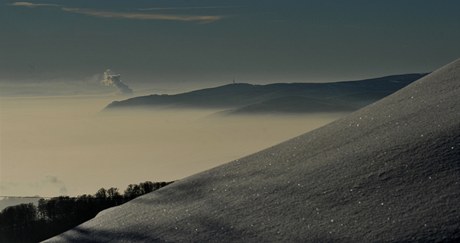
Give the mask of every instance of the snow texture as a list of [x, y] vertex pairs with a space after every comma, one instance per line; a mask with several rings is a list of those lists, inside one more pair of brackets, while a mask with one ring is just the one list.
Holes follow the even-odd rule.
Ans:
[[335, 241], [339, 242], [420, 241], [460, 241], [460, 59], [459, 59], [386, 98], [323, 127], [257, 153], [184, 179], [118, 207], [101, 212], [97, 217], [67, 232], [49, 240], [49, 242], [261, 242], [316, 242]]

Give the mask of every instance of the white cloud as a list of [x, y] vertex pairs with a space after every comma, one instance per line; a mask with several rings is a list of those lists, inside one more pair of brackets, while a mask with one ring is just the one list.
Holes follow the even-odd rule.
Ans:
[[188, 6], [184, 7], [160, 7], [144, 8], [140, 8], [137, 10], [143, 11], [162, 10], [185, 10], [204, 9], [222, 9], [235, 8], [238, 6]]
[[30, 7], [30, 8], [43, 7], [58, 7], [61, 5], [53, 4], [40, 3], [22, 2], [14, 2], [9, 5], [13, 6]]
[[141, 13], [131, 12], [121, 12], [101, 11], [88, 9], [72, 8], [62, 8], [63, 11], [75, 13], [82, 14], [90, 16], [106, 18], [122, 18], [127, 19], [150, 20], [158, 20], [181, 21], [185, 21], [206, 22], [213, 22], [222, 19], [222, 16], [202, 15], [182, 15], [160, 14]]
[[34, 3], [28, 2], [14, 2], [9, 5], [13, 6], [34, 8], [41, 7], [59, 7], [62, 11], [79, 14], [96, 17], [105, 18], [131, 19], [140, 20], [153, 20], [174, 21], [193, 22], [208, 23], [217, 21], [223, 18], [222, 16], [214, 15], [186, 15], [164, 14], [147, 13], [131, 12], [121, 12], [105, 11], [90, 9], [75, 8], [71, 8], [55, 4]]

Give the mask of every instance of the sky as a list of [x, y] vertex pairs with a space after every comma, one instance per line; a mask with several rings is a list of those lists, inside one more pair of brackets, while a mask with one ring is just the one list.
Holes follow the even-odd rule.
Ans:
[[109, 68], [122, 75], [123, 81], [135, 90], [156, 90], [164, 92], [172, 92], [182, 89], [222, 85], [230, 82], [235, 78], [238, 82], [259, 83], [288, 82], [319, 82], [360, 79], [394, 74], [431, 71], [460, 57], [460, 0], [389, 0], [383, 1], [371, 0], [231, 0], [77, 0], [9, 1], [1, 0], [0, 5], [0, 86], [3, 90], [0, 95], [68, 94], [95, 93], [113, 90], [97, 85], [103, 72]]

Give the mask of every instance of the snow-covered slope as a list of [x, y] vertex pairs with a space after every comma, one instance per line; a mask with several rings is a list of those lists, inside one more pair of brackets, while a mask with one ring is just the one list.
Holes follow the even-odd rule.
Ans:
[[141, 197], [121, 206], [103, 212], [96, 218], [50, 240], [55, 242], [74, 241], [95, 241], [112, 242], [116, 241], [223, 242], [291, 242], [346, 241], [350, 242], [460, 240], [460, 60], [457, 60], [388, 97], [326, 126], [260, 152], [184, 179], [153, 193]]

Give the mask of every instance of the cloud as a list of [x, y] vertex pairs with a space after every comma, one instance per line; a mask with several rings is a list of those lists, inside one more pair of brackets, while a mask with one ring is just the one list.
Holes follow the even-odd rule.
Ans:
[[193, 22], [208, 23], [217, 21], [222, 19], [222, 16], [212, 15], [186, 15], [164, 14], [147, 13], [129, 12], [122, 12], [104, 11], [91, 9], [73, 8], [65, 7], [60, 5], [52, 4], [45, 4], [26, 2], [15, 2], [9, 5], [15, 6], [35, 8], [38, 7], [59, 7], [62, 11], [79, 14], [96, 17], [105, 18], [131, 19], [138, 20], [155, 20], [174, 21]]
[[160, 7], [144, 8], [140, 8], [136, 10], [143, 11], [162, 10], [183, 10], [208, 9], [222, 9], [237, 8], [237, 6], [188, 6], [184, 7]]
[[119, 90], [121, 94], [131, 94], [133, 93], [132, 89], [127, 86], [121, 79], [121, 75], [119, 74], [113, 74], [111, 70], [109, 69], [104, 72], [104, 79], [100, 82], [104, 85], [107, 86], [111, 86], [115, 87]]
[[61, 5], [53, 4], [36, 3], [26, 2], [14, 2], [9, 5], [13, 6], [30, 7], [30, 8], [43, 7], [58, 7]]
[[101, 11], [88, 9], [72, 8], [62, 8], [63, 11], [81, 14], [91, 16], [105, 18], [119, 18], [126, 19], [149, 20], [186, 21], [205, 22], [213, 22], [222, 19], [222, 16], [202, 15], [182, 15], [160, 14], [149, 14], [145, 13], [125, 12], [121, 12]]

